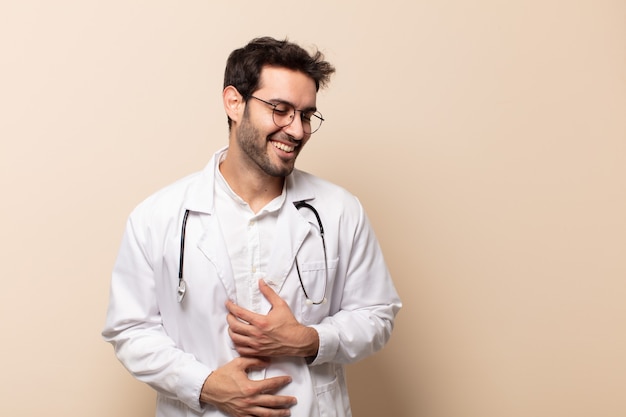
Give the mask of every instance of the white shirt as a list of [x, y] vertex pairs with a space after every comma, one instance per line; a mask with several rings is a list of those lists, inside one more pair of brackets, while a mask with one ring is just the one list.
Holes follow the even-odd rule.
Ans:
[[[258, 281], [267, 277], [268, 265], [275, 238], [275, 227], [279, 209], [284, 204], [286, 195], [284, 187], [282, 193], [255, 214], [247, 203], [233, 191], [221, 173], [218, 165], [216, 169], [215, 207], [216, 213], [220, 220], [235, 280], [237, 304], [251, 311], [260, 312], [262, 296], [259, 290]], [[221, 161], [226, 156], [224, 152]]]

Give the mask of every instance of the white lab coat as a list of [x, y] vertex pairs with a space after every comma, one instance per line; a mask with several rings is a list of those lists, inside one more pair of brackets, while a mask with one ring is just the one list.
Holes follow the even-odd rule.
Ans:
[[[224, 416], [214, 407], [199, 403], [200, 390], [210, 372], [238, 356], [227, 333], [225, 301], [236, 299], [234, 279], [219, 220], [214, 213], [214, 177], [219, 151], [203, 171], [180, 180], [145, 200], [130, 215], [112, 276], [109, 306], [103, 336], [113, 344], [117, 356], [130, 373], [157, 390], [157, 417], [202, 416]], [[266, 370], [251, 373], [250, 377], [254, 379], [289, 374], [294, 380], [279, 393], [297, 397], [299, 403], [291, 409], [294, 416], [351, 416], [343, 365], [359, 360], [382, 348], [390, 337], [395, 316], [401, 305], [373, 231], [358, 200], [342, 188], [297, 169], [286, 180], [286, 200], [278, 215], [275, 238], [266, 281], [288, 303], [299, 322], [317, 329], [320, 342], [318, 355], [309, 365], [304, 358], [276, 358]], [[321, 299], [324, 291], [324, 260], [317, 222], [313, 214], [305, 209], [298, 211], [292, 202], [306, 200], [317, 209], [323, 222], [329, 271], [326, 304], [314, 305], [307, 304], [294, 265], [296, 253], [305, 288], [312, 300]], [[181, 304], [177, 302], [178, 273], [182, 219], [186, 209], [190, 210], [186, 231], [184, 275], [188, 290]], [[264, 299], [256, 312], [267, 313], [270, 304]]]

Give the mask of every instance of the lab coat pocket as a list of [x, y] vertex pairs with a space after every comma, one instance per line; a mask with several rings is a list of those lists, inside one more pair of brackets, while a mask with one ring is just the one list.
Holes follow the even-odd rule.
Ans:
[[194, 415], [194, 411], [189, 408], [182, 402], [172, 398], [167, 397], [161, 394], [158, 394], [157, 397], [156, 417], [168, 417], [174, 415], [184, 416], [189, 417], [196, 417], [198, 414]]
[[323, 318], [328, 316], [332, 294], [333, 285], [338, 263], [338, 259], [329, 259], [327, 263], [323, 260], [303, 262], [300, 264], [301, 288], [302, 323], [307, 325], [319, 323]]
[[350, 406], [346, 391], [342, 387], [346, 388], [342, 370], [339, 368], [334, 371], [331, 380], [326, 380], [319, 385], [316, 385], [315, 389], [320, 417], [347, 417], [351, 416]]

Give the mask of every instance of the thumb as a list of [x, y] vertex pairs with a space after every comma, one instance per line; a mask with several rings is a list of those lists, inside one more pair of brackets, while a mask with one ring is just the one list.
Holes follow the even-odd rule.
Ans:
[[254, 357], [238, 357], [238, 365], [240, 369], [245, 372], [254, 369], [261, 369], [265, 368], [269, 365], [269, 361], [260, 358]]

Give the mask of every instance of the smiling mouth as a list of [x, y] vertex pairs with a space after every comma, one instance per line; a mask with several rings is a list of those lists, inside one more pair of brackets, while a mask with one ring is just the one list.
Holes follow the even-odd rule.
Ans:
[[274, 141], [271, 141], [272, 145], [276, 148], [285, 152], [290, 153], [294, 151], [295, 150], [295, 146], [290, 146], [283, 143], [278, 142]]

